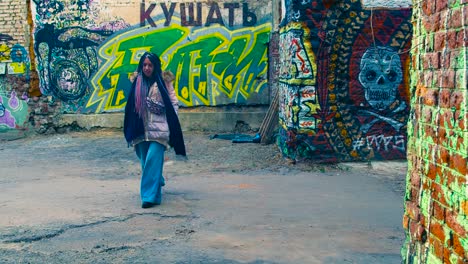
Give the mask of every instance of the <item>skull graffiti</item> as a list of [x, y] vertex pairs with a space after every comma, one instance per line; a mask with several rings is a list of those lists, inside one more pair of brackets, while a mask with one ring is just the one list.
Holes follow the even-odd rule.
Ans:
[[363, 87], [364, 87], [365, 97], [369, 104], [380, 111], [385, 110], [396, 100], [398, 89], [398, 87], [402, 80], [402, 69], [399, 54], [389, 47], [378, 46], [368, 48], [362, 57], [360, 67], [359, 80]]

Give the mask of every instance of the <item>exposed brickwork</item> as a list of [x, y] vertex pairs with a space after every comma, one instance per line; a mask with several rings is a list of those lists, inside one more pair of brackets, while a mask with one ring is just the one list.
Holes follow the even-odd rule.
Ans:
[[29, 27], [27, 23], [24, 22], [27, 20], [27, 1], [15, 0], [2, 0], [0, 3], [0, 33], [9, 35], [14, 39], [14, 43], [20, 44], [24, 47], [29, 47]]
[[29, 120], [31, 125], [35, 132], [42, 134], [44, 133], [49, 134], [57, 132], [56, 124], [57, 122], [56, 118], [60, 111], [61, 102], [56, 100], [51, 96], [43, 96], [39, 97], [33, 97], [29, 102], [29, 106], [31, 110], [30, 116]]
[[[409, 167], [407, 179], [405, 210], [403, 225], [407, 235], [402, 254], [405, 263], [468, 263], [468, 220], [467, 157], [468, 153], [467, 106], [467, 81], [468, 5], [467, 1], [423, 0], [413, 7], [413, 22], [414, 28], [411, 73], [412, 106], [408, 126], [408, 157]], [[424, 239], [423, 234], [427, 234], [428, 239]]]

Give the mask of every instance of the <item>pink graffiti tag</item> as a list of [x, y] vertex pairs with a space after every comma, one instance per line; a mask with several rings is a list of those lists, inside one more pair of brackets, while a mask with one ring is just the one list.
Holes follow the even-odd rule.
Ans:
[[10, 98], [8, 103], [10, 107], [14, 110], [16, 110], [20, 105], [19, 100], [15, 91], [12, 91], [10, 95]]

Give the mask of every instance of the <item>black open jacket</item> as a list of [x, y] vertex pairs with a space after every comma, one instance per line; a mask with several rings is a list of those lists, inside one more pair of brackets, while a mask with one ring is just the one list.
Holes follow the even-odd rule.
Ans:
[[[165, 105], [166, 115], [170, 133], [169, 140], [169, 145], [174, 148], [175, 153], [178, 155], [186, 156], [185, 146], [182, 132], [179, 120], [176, 112], [171, 103], [165, 83], [162, 78], [160, 73], [156, 73], [156, 81]], [[132, 141], [140, 136], [144, 135], [144, 124], [142, 119], [135, 110], [135, 93], [136, 79], [132, 84], [129, 96], [125, 107], [124, 124], [124, 135], [127, 142], [130, 145]]]

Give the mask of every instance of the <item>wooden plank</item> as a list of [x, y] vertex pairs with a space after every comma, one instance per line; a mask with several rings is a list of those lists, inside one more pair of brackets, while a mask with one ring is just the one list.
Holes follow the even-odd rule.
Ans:
[[260, 143], [264, 144], [268, 144], [272, 142], [272, 137], [276, 127], [277, 127], [278, 123], [279, 103], [279, 92], [277, 92], [274, 97], [273, 100], [270, 105], [266, 115], [260, 127], [260, 133], [261, 139]]

